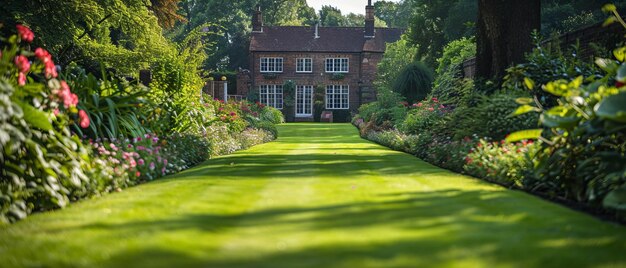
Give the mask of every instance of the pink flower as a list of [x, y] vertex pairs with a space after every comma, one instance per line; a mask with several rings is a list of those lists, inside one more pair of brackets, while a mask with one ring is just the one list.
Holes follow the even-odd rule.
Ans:
[[155, 163], [153, 162], [151, 162], [149, 168], [151, 169], [149, 170], [154, 170], [155, 168]]
[[438, 103], [438, 99], [435, 97], [431, 99], [433, 102]]
[[230, 115], [232, 116], [236, 116], [236, 113], [235, 112], [231, 112]]
[[65, 109], [66, 108], [73, 107], [77, 105], [78, 103], [78, 96], [70, 91], [70, 89], [68, 85], [65, 81], [61, 81], [60, 84], [61, 84], [61, 88], [57, 93], [58, 97], [63, 101]]
[[78, 114], [79, 118], [79, 123], [81, 128], [85, 128], [89, 127], [90, 123], [90, 121], [89, 117], [85, 111], [83, 110], [79, 110]]
[[34, 53], [36, 57], [42, 61], [42, 63], [46, 63], [46, 62], [51, 60], [51, 54], [46, 50], [42, 48], [36, 48]]
[[140, 177], [141, 176], [141, 172], [137, 171], [135, 174], [136, 177]]
[[52, 61], [49, 61], [45, 63], [45, 67], [44, 71], [47, 78], [56, 78], [58, 75], [56, 68], [56, 67]]
[[142, 159], [139, 159], [138, 161], [138, 165], [143, 166], [145, 163], [146, 162]]
[[163, 159], [163, 164], [166, 165], [167, 165], [168, 161], [167, 159]]
[[434, 108], [430, 107], [429, 109], [428, 107], [428, 111], [434, 111]]
[[58, 116], [59, 112], [59, 110], [60, 109], [56, 108], [53, 110], [53, 114], [56, 116]]
[[19, 72], [25, 73], [29, 71], [30, 67], [30, 63], [27, 57], [26, 57], [22, 55], [18, 55], [20, 56], [16, 56], [15, 61], [14, 59], [15, 64], [18, 68]]
[[162, 175], [165, 175], [166, 173], [166, 168], [164, 167], [161, 169]]
[[422, 107], [423, 105], [422, 101], [421, 103], [420, 101], [418, 104], [417, 102], [417, 107]]
[[17, 26], [16, 24], [17, 31], [21, 39], [22, 40], [30, 43], [31, 42], [33, 41], [34, 37], [34, 33], [28, 27], [18, 24]]
[[130, 158], [129, 161], [129, 163], [131, 168], [135, 168], [137, 165], [137, 163], [134, 158]]
[[19, 86], [23, 86], [26, 84], [27, 78], [26, 80], [26, 75], [22, 72], [21, 71], [18, 75], [18, 84]]
[[45, 67], [44, 72], [47, 78], [52, 78], [52, 77], [56, 78], [58, 75], [55, 64], [52, 60], [52, 57], [49, 52], [44, 49], [38, 47], [35, 51], [35, 56], [43, 63]]

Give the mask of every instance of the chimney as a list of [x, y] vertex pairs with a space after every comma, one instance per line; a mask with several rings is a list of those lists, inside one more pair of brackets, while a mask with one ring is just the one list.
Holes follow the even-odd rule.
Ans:
[[374, 7], [372, 4], [372, 0], [368, 0], [368, 5], [366, 6], [365, 25], [365, 37], [368, 38], [374, 38], [375, 36], [375, 29], [374, 25], [375, 21], [374, 11]]
[[315, 37], [314, 35], [315, 39], [316, 39], [320, 38], [319, 33], [319, 22], [315, 24]]
[[252, 22], [252, 32], [255, 33], [259, 33], [263, 32], [263, 18], [260, 5], [257, 5], [256, 9], [253, 15]]

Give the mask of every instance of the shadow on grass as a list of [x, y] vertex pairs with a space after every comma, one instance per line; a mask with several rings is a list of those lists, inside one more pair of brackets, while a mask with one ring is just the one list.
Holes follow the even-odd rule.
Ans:
[[[287, 207], [256, 211], [233, 215], [207, 214], [188, 214], [175, 218], [153, 221], [138, 221], [129, 223], [85, 225], [81, 228], [97, 230], [114, 230], [128, 236], [149, 232], [160, 233], [192, 229], [204, 232], [222, 232], [228, 229], [268, 228], [267, 232], [252, 235], [246, 239], [268, 241], [268, 247], [276, 247], [270, 243], [292, 235], [308, 233], [323, 235], [327, 232], [344, 232], [354, 235], [354, 241], [338, 240], [331, 243], [307, 245], [303, 248], [284, 248], [246, 258], [212, 257], [192, 257], [185, 254], [149, 248], [134, 252], [125, 252], [110, 259], [110, 267], [121, 262], [131, 266], [153, 263], [156, 256], [160, 267], [178, 266], [182, 263], [188, 266], [223, 267], [347, 267], [374, 265], [384, 267], [386, 262], [402, 259], [416, 266], [443, 264], [465, 258], [477, 258], [491, 263], [508, 264], [523, 267], [581, 267], [593, 265], [626, 264], [625, 231], [617, 227], [612, 229], [605, 225], [599, 229], [596, 221], [565, 210], [558, 210], [561, 214], [555, 214], [554, 208], [543, 211], [538, 200], [530, 200], [525, 196], [505, 192], [459, 191], [451, 190], [430, 192], [402, 192], [382, 197], [395, 199], [376, 202], [361, 202], [312, 207]], [[398, 229], [407, 231], [409, 235], [399, 238], [384, 238], [384, 231]], [[363, 242], [365, 237], [369, 242]]]

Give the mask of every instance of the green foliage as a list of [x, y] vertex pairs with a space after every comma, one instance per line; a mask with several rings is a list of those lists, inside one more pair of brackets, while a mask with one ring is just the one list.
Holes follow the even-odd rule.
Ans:
[[530, 141], [524, 141], [517, 143], [507, 143], [503, 141], [489, 142], [484, 140], [480, 140], [476, 147], [469, 153], [465, 159], [466, 163], [464, 167], [465, 171], [471, 175], [509, 186], [521, 187], [525, 177], [533, 168], [533, 159], [537, 153], [541, 148], [541, 146]]
[[450, 112], [449, 108], [439, 103], [437, 99], [433, 97], [433, 99], [416, 103], [409, 111], [403, 123], [399, 127], [399, 129], [408, 134], [417, 134], [426, 131], [434, 130], [435, 126], [442, 124], [446, 114]]
[[175, 172], [192, 167], [210, 158], [211, 154], [212, 154], [209, 140], [198, 134], [186, 133], [174, 133], [164, 139], [166, 145], [170, 152], [174, 157], [170, 159], [170, 168]]
[[407, 66], [413, 62], [416, 54], [416, 48], [409, 45], [403, 35], [403, 38], [393, 43], [388, 43], [382, 59], [377, 66], [377, 72], [375, 81], [375, 85], [380, 88], [392, 88], [399, 75], [398, 70]]
[[573, 47], [570, 53], [571, 57], [566, 57], [566, 53], [559, 49], [557, 45], [547, 48], [540, 46], [541, 39], [535, 34], [535, 48], [526, 57], [527, 62], [522, 64], [517, 65], [507, 70], [507, 75], [504, 77], [503, 88], [509, 90], [517, 90], [526, 89], [530, 90], [532, 94], [536, 96], [543, 106], [550, 107], [556, 105], [557, 99], [551, 94], [542, 90], [540, 87], [529, 88], [525, 85], [529, 78], [537, 85], [542, 85], [552, 81], [562, 79], [571, 80], [579, 76], [587, 77], [594, 76], [601, 76], [599, 69], [592, 64], [576, 56], [577, 47]]
[[503, 139], [506, 135], [519, 130], [533, 128], [537, 127], [538, 117], [536, 114], [528, 114], [517, 116], [511, 116], [516, 109], [518, 105], [515, 101], [520, 98], [529, 96], [524, 93], [506, 92], [508, 93], [500, 92], [492, 95], [483, 97], [482, 101], [477, 107], [479, 117], [482, 121], [481, 125], [484, 132], [478, 133], [481, 137], [490, 137], [497, 140]]
[[4, 6], [3, 13], [10, 14], [18, 22], [24, 23], [40, 34], [35, 41], [35, 45], [45, 45], [58, 60], [61, 65], [66, 65], [71, 62], [76, 62], [90, 71], [97, 73], [101, 64], [108, 68], [114, 69], [120, 74], [136, 77], [138, 70], [147, 68], [156, 56], [173, 51], [173, 47], [162, 34], [162, 30], [152, 10], [146, 5], [145, 1], [132, 0], [113, 0], [104, 2], [92, 0], [44, 1], [32, 1], [10, 0]]
[[[32, 57], [32, 52], [21, 48], [17, 35], [7, 38], [0, 59], [0, 156], [0, 222], [11, 222], [25, 217], [31, 212], [67, 206], [70, 200], [89, 195], [93, 190], [90, 178], [92, 167], [88, 159], [88, 149], [84, 147], [78, 138], [70, 133], [69, 124], [76, 116], [75, 103], [70, 103], [73, 98], [70, 89], [64, 88], [54, 75], [48, 75], [49, 79], [45, 79], [43, 60]], [[33, 63], [26, 68], [15, 66], [14, 61], [17, 55], [30, 56]], [[25, 82], [20, 82], [19, 76], [25, 76]], [[59, 96], [62, 91], [64, 96]]]
[[623, 103], [626, 93], [622, 83], [624, 79], [620, 73], [626, 66], [623, 55], [624, 48], [617, 48], [614, 53], [618, 61], [600, 59], [596, 61], [606, 73], [604, 77], [590, 76], [585, 79], [581, 76], [570, 80], [561, 79], [549, 82], [542, 87], [544, 91], [558, 99], [558, 105], [551, 108], [543, 106], [540, 101], [535, 101], [533, 110], [541, 112], [540, 123], [550, 131], [544, 131], [545, 146], [538, 154], [535, 174], [524, 182], [526, 187], [534, 188], [570, 199], [604, 205], [618, 210], [622, 206], [611, 201], [620, 199], [626, 184], [626, 123], [625, 117], [626, 113]]
[[414, 62], [402, 69], [393, 86], [394, 91], [400, 93], [410, 104], [425, 99], [432, 89], [433, 75], [431, 70], [427, 66], [420, 62]]
[[462, 63], [466, 60], [475, 56], [476, 52], [476, 45], [473, 39], [467, 38], [463, 38], [458, 40], [453, 41], [446, 45], [443, 51], [442, 57], [437, 60], [439, 64], [436, 70], [435, 78], [431, 95], [437, 98], [443, 103], [457, 105], [461, 102], [463, 97], [468, 95], [470, 91], [473, 91], [473, 84], [471, 80], [463, 79], [462, 67]]
[[123, 80], [113, 77], [109, 77], [103, 69], [100, 80], [91, 74], [87, 74], [84, 69], [76, 66], [72, 66], [68, 68], [63, 76], [68, 80], [68, 84], [75, 90], [79, 98], [79, 103], [78, 108], [85, 110], [93, 123], [86, 129], [81, 128], [76, 122], [71, 129], [81, 136], [85, 136], [93, 139], [106, 137], [111, 139], [123, 137], [134, 137], [141, 136], [149, 132], [140, 122], [145, 120], [141, 113], [140, 107], [147, 104], [145, 97], [148, 93], [148, 89], [138, 86], [134, 86]]
[[285, 122], [282, 112], [279, 110], [275, 108], [269, 106], [265, 106], [265, 109], [262, 110], [260, 114], [260, 119], [264, 121], [267, 121], [275, 125], [276, 124], [280, 124]]
[[396, 93], [386, 89], [380, 89], [378, 95], [377, 100], [378, 101], [362, 105], [359, 109], [359, 116], [366, 122], [371, 122], [379, 126], [385, 124], [389, 126], [392, 126], [403, 121], [406, 114], [407, 108], [402, 103], [402, 98]]

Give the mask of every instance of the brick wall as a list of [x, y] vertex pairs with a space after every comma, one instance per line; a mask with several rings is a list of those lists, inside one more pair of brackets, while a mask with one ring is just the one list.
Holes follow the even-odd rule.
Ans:
[[[373, 83], [376, 73], [376, 67], [382, 58], [382, 53], [322, 53], [318, 52], [312, 53], [280, 52], [252, 52], [250, 60], [250, 75], [251, 81], [250, 85], [257, 90], [259, 85], [268, 84], [282, 85], [288, 80], [292, 80], [298, 85], [310, 85], [315, 87], [319, 85], [323, 86], [336, 84], [349, 86], [349, 110], [356, 111], [361, 104], [367, 102], [375, 100], [375, 93], [373, 89]], [[332, 73], [325, 73], [325, 58], [349, 58], [349, 72], [345, 74], [343, 79], [334, 80]], [[275, 78], [267, 78], [260, 71], [260, 57], [283, 57], [283, 72], [277, 74]], [[313, 66], [312, 73], [296, 73], [296, 58], [312, 58]], [[360, 91], [360, 88], [364, 91], [362, 95]]]

